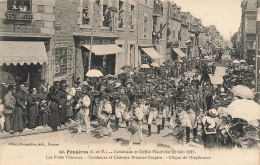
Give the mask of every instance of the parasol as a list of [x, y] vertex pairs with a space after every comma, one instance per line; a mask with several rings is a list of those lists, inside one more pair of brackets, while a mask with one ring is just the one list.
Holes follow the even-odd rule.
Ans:
[[245, 60], [241, 60], [238, 62], [242, 63], [246, 63], [246, 61]]
[[126, 65], [121, 68], [124, 72], [133, 72], [135, 70], [130, 66]]
[[251, 100], [243, 99], [238, 99], [234, 101], [227, 107], [227, 113], [231, 115], [233, 119], [234, 118], [240, 118], [249, 121], [260, 119], [260, 105]]
[[139, 67], [145, 69], [149, 69], [151, 67], [147, 64], [143, 64]]
[[239, 64], [240, 62], [238, 60], [234, 60], [233, 63], [235, 64]]
[[86, 74], [87, 77], [102, 77], [103, 76], [102, 72], [96, 69], [93, 69], [89, 70]]
[[158, 63], [154, 62], [150, 64], [151, 66], [156, 67], [160, 67], [160, 65]]
[[14, 75], [13, 77], [10, 73], [2, 71], [0, 73], [0, 83], [5, 84], [15, 84], [15, 80]]
[[231, 90], [232, 93], [236, 96], [243, 97], [241, 98], [248, 99], [252, 99], [254, 98], [254, 94], [252, 90], [245, 86], [241, 85], [236, 85], [238, 86], [234, 86]]
[[182, 61], [184, 60], [179, 60], [180, 63], [184, 62]]

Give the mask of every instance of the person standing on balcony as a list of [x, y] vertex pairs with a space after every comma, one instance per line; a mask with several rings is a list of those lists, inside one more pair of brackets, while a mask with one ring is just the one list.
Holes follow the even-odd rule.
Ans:
[[24, 12], [28, 11], [28, 7], [23, 3], [25, 2], [21, 2], [19, 6], [19, 10], [22, 12]]

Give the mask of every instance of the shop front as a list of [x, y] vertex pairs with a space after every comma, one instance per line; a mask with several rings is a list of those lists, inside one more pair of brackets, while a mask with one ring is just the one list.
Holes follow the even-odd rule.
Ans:
[[[76, 48], [77, 46], [75, 61], [76, 74], [75, 76], [80, 78], [81, 80], [85, 80], [85, 76], [89, 69], [97, 69], [101, 71], [104, 75], [110, 74], [114, 75], [115, 74], [116, 66], [116, 58], [117, 54], [124, 51], [125, 50], [119, 47], [119, 46], [115, 44], [115, 39], [118, 38], [113, 36], [109, 37], [94, 35], [92, 45], [91, 42], [91, 36], [88, 35], [82, 36], [84, 34], [76, 34], [78, 35], [74, 35], [74, 36], [76, 40]], [[90, 53], [91, 51], [91, 55], [90, 57]], [[91, 61], [90, 59], [91, 56]]]
[[186, 55], [181, 49], [177, 48], [173, 48], [172, 51], [173, 49], [172, 54], [172, 60], [181, 60], [183, 58], [187, 57], [187, 53]]
[[158, 53], [155, 49], [154, 47], [142, 47], [140, 48], [141, 54], [141, 64], [152, 64], [150, 63], [155, 62], [159, 63], [159, 60], [163, 58], [163, 56]]
[[15, 83], [18, 84], [22, 83], [26, 83], [29, 85], [29, 89], [34, 88], [38, 88], [40, 79], [44, 77], [46, 65], [48, 61], [48, 57], [46, 51], [45, 44], [44, 42], [24, 41], [0, 41], [0, 68], [1, 72], [6, 72], [11, 74], [15, 79]]

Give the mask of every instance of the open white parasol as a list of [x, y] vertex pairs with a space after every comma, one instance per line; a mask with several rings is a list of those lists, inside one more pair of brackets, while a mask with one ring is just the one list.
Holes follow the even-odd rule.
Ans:
[[139, 67], [145, 69], [149, 69], [151, 67], [147, 64], [143, 64]]
[[242, 99], [238, 99], [234, 101], [227, 107], [226, 112], [232, 116], [232, 118], [239, 118], [249, 121], [247, 122], [255, 120], [260, 119], [260, 105], [253, 101], [253, 100]]
[[154, 62], [150, 64], [151, 66], [156, 67], [160, 67], [160, 65], [158, 63]]
[[238, 86], [234, 86], [231, 90], [232, 93], [236, 96], [238, 96], [245, 99], [252, 99], [254, 98], [254, 94], [252, 90], [245, 86], [241, 85], [236, 85]]
[[88, 77], [102, 77], [103, 75], [104, 74], [100, 71], [96, 69], [92, 69], [90, 70], [86, 73], [87, 78]]

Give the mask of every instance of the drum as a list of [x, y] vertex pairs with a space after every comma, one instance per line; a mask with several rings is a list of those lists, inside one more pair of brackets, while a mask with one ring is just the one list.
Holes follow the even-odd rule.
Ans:
[[130, 131], [128, 132], [132, 132], [130, 133], [135, 134], [138, 130], [138, 125], [136, 121], [133, 121], [131, 125], [128, 130]]
[[76, 115], [77, 119], [84, 119], [85, 112], [82, 110], [80, 110]]
[[108, 124], [109, 120], [109, 117], [104, 114], [101, 114], [99, 117], [100, 125], [104, 127]]

